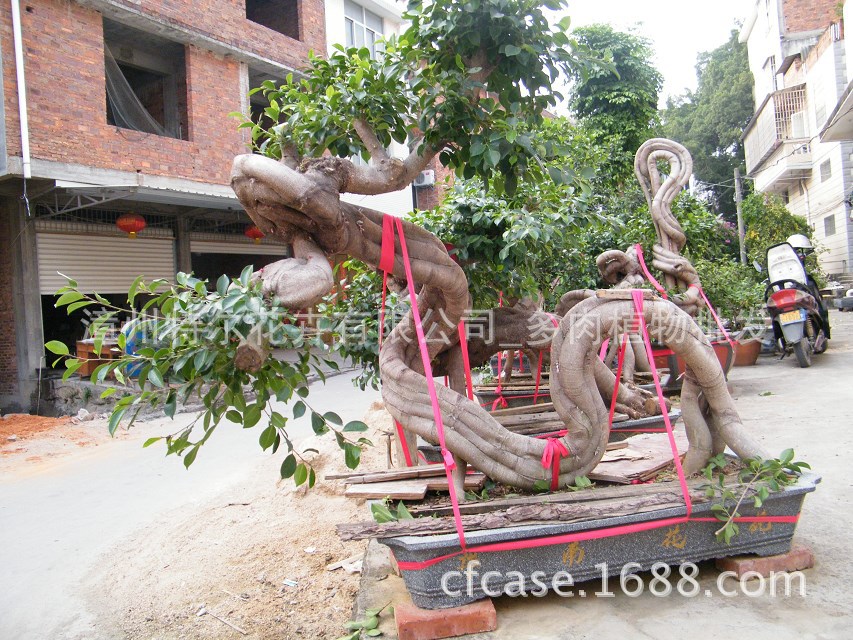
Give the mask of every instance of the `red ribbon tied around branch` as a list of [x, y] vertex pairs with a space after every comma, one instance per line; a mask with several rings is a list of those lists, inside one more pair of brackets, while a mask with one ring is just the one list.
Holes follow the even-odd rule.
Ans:
[[558, 489], [559, 479], [559, 464], [561, 457], [569, 457], [569, 451], [559, 438], [550, 438], [546, 440], [545, 447], [541, 461], [543, 468], [552, 470], [551, 486], [551, 490], [554, 491]]

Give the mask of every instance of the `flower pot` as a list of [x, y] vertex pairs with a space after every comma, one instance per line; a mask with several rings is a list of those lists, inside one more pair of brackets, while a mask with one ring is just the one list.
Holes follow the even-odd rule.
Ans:
[[734, 366], [746, 366], [755, 365], [760, 354], [762, 346], [761, 340], [757, 339], [749, 340], [736, 342], [734, 361]]
[[[468, 549], [483, 545], [537, 539], [539, 547], [461, 554], [457, 534], [379, 538], [379, 542], [390, 548], [397, 562], [425, 562], [441, 556], [457, 554], [422, 569], [402, 569], [401, 574], [415, 604], [424, 609], [441, 609], [459, 606], [487, 597], [479, 579], [474, 580], [472, 590], [467, 588], [464, 570], [472, 560], [478, 560], [477, 576], [493, 571], [488, 587], [492, 594], [518, 582], [520, 573], [526, 593], [535, 590], [543, 583], [552, 586], [554, 575], [568, 571], [575, 585], [590, 579], [600, 584], [604, 575], [618, 577], [611, 581], [611, 590], [617, 588], [623, 564], [633, 563], [634, 571], [648, 570], [656, 563], [677, 564], [751, 553], [763, 556], [787, 553], [790, 549], [796, 522], [764, 522], [742, 523], [739, 532], [729, 544], [718, 542], [714, 533], [722, 524], [713, 517], [712, 502], [695, 504], [689, 520], [684, 506], [576, 522], [559, 522], [466, 532]], [[806, 493], [814, 491], [821, 478], [815, 474], [805, 472], [797, 483], [770, 494], [758, 513], [751, 505], [740, 508], [741, 516], [798, 516]], [[547, 539], [571, 533], [602, 533], [606, 528], [638, 524], [632, 531], [618, 535], [549, 544]]]

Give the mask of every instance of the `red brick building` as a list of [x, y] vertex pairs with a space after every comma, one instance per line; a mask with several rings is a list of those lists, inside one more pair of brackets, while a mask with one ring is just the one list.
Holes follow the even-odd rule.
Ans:
[[[82, 337], [87, 319], [82, 310], [70, 318], [54, 309], [53, 291], [64, 283], [57, 271], [75, 278], [82, 288], [121, 300], [134, 276], [173, 277], [176, 270], [192, 271], [203, 278], [238, 272], [246, 264], [262, 265], [285, 256], [286, 246], [265, 239], [257, 245], [243, 234], [249, 221], [228, 185], [232, 157], [247, 150], [246, 133], [228, 113], [250, 111], [248, 90], [266, 79], [279, 79], [301, 68], [310, 50], [325, 53], [330, 23], [335, 34], [361, 29], [368, 34], [399, 25], [399, 10], [388, 0], [343, 3], [336, 0], [183, 0], [177, 2], [120, 0], [16, 0], [0, 7], [0, 68], [2, 72], [0, 151], [0, 366], [0, 410], [33, 410], [38, 396], [39, 372], [46, 367], [43, 344], [52, 338], [72, 343]], [[116, 219], [129, 211], [143, 216], [148, 226], [133, 240], [116, 227]], [[411, 208], [411, 189], [392, 202], [403, 213]], [[355, 22], [349, 17], [354, 7], [360, 11]]]

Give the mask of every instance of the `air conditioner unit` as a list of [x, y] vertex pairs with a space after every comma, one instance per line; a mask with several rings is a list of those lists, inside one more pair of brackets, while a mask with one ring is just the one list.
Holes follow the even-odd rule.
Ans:
[[807, 130], [806, 111], [791, 113], [791, 138], [807, 138]]
[[431, 186], [435, 184], [435, 172], [432, 170], [425, 170], [420, 172], [413, 182], [413, 185], [417, 187], [424, 187]]

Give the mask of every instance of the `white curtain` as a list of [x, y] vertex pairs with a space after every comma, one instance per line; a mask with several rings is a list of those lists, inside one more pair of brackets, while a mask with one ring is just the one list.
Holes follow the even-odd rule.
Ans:
[[136, 95], [106, 44], [104, 48], [105, 54], [106, 85], [107, 99], [117, 126], [137, 131], [155, 134], [162, 136], [175, 137], [173, 133], [168, 131], [158, 122], [151, 115]]

